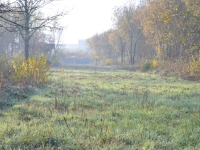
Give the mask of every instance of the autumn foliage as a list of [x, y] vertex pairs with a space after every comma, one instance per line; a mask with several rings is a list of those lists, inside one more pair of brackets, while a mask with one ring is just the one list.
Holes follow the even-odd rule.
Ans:
[[97, 34], [87, 40], [89, 47], [94, 55], [99, 55], [101, 58], [100, 62], [103, 64], [107, 62], [107, 58], [111, 59], [112, 64], [116, 66], [116, 62], [125, 65], [138, 66], [139, 64], [142, 70], [156, 69], [158, 68], [162, 71], [173, 73], [180, 76], [200, 76], [200, 36], [199, 32], [200, 26], [199, 22], [200, 20], [200, 0], [175, 0], [171, 1], [161, 0], [145, 0], [145, 3], [136, 6], [134, 2], [130, 1], [123, 6], [117, 7], [114, 10], [113, 18], [114, 28], [100, 34]]
[[48, 66], [46, 65], [47, 61], [47, 57], [43, 54], [41, 54], [38, 58], [31, 56], [27, 59], [24, 58], [19, 55], [15, 58], [13, 60], [12, 66], [14, 70], [14, 72], [12, 76], [14, 80], [14, 81], [18, 82], [36, 84], [46, 83], [48, 81], [48, 77], [47, 77], [49, 69], [50, 69], [52, 65]]

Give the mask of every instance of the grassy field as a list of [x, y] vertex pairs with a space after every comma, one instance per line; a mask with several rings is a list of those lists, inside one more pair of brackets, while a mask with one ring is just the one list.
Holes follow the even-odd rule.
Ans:
[[76, 69], [70, 68], [66, 68], [65, 72], [55, 71], [52, 73], [50, 81], [46, 87], [38, 89], [30, 95], [28, 99], [21, 101], [16, 100], [15, 104], [0, 111], [0, 149], [25, 149], [39, 149], [43, 150], [49, 149], [71, 150], [82, 149], [123, 150], [188, 150], [200, 150], [200, 83], [196, 83], [170, 77], [161, 77], [157, 75], [106, 68], [99, 69], [94, 74], [94, 69], [77, 67]]

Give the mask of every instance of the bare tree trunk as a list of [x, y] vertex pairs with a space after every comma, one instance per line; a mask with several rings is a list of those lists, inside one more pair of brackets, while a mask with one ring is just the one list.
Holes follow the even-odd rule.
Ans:
[[24, 46], [25, 54], [25, 58], [28, 59], [29, 57], [29, 40], [27, 39], [25, 39], [24, 43], [25, 41], [25, 48]]
[[123, 50], [121, 50], [121, 62], [123, 65], [123, 59], [124, 53], [123, 55]]
[[134, 45], [133, 53], [132, 60], [132, 66], [135, 62], [135, 57], [136, 53], [137, 41], [136, 41]]
[[124, 58], [125, 54], [124, 55], [125, 51], [125, 47], [124, 44], [120, 38], [120, 47], [121, 57], [121, 61], [122, 65], [124, 62]]
[[130, 41], [129, 53], [130, 57], [129, 55], [130, 59], [130, 63], [132, 66], [134, 62], [133, 61], [133, 52], [132, 48], [133, 50], [132, 46], [133, 42], [132, 44], [132, 38], [131, 36]]
[[30, 31], [29, 27], [30, 21], [30, 16], [28, 8], [28, 6], [27, 2], [28, 4], [27, 0], [25, 0], [25, 31], [24, 44], [25, 48], [24, 46], [25, 54], [25, 58], [28, 59], [29, 57], [29, 45], [30, 33], [29, 29]]
[[132, 64], [136, 63], [135, 62], [135, 58], [137, 46], [137, 42], [138, 42], [142, 35], [142, 33], [136, 40], [134, 44], [133, 55], [132, 61], [133, 60]]
[[11, 47], [10, 56], [12, 57], [14, 53], [15, 49], [15, 44], [14, 37], [11, 42]]

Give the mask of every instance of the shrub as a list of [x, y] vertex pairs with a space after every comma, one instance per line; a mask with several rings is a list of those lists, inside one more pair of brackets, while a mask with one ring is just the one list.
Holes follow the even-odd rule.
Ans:
[[58, 52], [56, 56], [58, 58], [59, 58], [55, 65], [57, 65], [57, 68], [59, 65], [59, 67], [68, 64], [66, 65], [71, 64], [89, 64], [93, 61], [92, 60], [90, 53], [87, 51], [74, 51], [66, 50], [62, 50]]
[[0, 57], [0, 72], [1, 72], [5, 75], [8, 73], [11, 67], [9, 63], [9, 57], [7, 55], [3, 55], [5, 56]]
[[141, 63], [140, 67], [143, 71], [147, 71], [147, 70], [151, 69], [151, 63], [152, 62], [149, 61]]
[[110, 58], [106, 58], [104, 62], [104, 65], [111, 65], [112, 64], [112, 60]]
[[11, 64], [9, 62], [9, 57], [7, 55], [3, 55], [5, 56], [0, 57], [0, 89], [2, 87], [5, 81], [5, 78], [8, 78], [10, 76], [11, 68]]
[[152, 60], [141, 63], [140, 68], [144, 71], [151, 70], [149, 69], [154, 69], [158, 68], [158, 60], [154, 59]]
[[156, 69], [154, 68], [158, 68], [158, 60], [154, 59], [151, 61], [151, 68]]
[[47, 77], [47, 73], [51, 67], [52, 65], [52, 64], [49, 66], [46, 65], [47, 61], [46, 55], [42, 54], [38, 57], [40, 58], [33, 57], [35, 56], [30, 56], [27, 60], [19, 55], [15, 58], [13, 59], [13, 63], [12, 65], [14, 70], [13, 77], [15, 81], [19, 82], [35, 84], [46, 83], [48, 79]]
[[192, 57], [190, 63], [190, 71], [191, 75], [198, 76], [200, 75], [200, 57]]

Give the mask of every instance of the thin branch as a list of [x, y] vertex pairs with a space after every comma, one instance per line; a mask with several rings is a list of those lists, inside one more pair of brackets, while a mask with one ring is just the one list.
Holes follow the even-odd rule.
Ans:
[[75, 137], [74, 133], [72, 132], [69, 126], [65, 117], [64, 116], [64, 120], [67, 127], [71, 134]]

